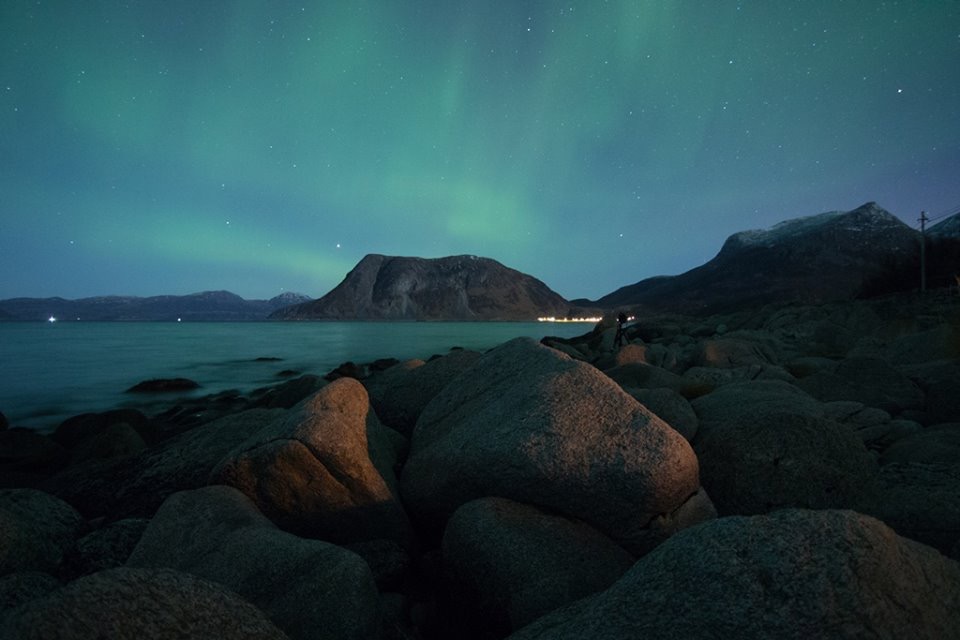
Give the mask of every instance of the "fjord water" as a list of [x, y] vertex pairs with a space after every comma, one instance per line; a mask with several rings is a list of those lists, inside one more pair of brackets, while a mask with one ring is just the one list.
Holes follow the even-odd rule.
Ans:
[[54, 322], [46, 323], [0, 323], [0, 408], [12, 425], [50, 431], [68, 416], [126, 406], [141, 408], [147, 413], [164, 409], [186, 394], [134, 395], [123, 391], [145, 379], [183, 377], [197, 381], [202, 387], [188, 395], [201, 396], [229, 389], [245, 392], [282, 381], [277, 374], [284, 370], [323, 375], [347, 360], [363, 364], [381, 358], [424, 358], [448, 352], [451, 347], [485, 350], [515, 337], [574, 336], [588, 332], [593, 325], [574, 323], [420, 323], [416, 322], [186, 323], [106, 323]]

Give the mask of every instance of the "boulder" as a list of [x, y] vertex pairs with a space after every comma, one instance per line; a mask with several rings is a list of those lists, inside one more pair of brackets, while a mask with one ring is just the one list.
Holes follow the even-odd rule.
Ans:
[[758, 380], [781, 380], [787, 382], [794, 382], [795, 378], [785, 369], [777, 365], [765, 364], [755, 364], [745, 366], [722, 368], [711, 366], [697, 366], [688, 368], [683, 374], [682, 379], [691, 385], [703, 385], [711, 387], [717, 387], [735, 382]]
[[236, 487], [251, 499], [263, 513], [281, 528], [296, 534], [341, 543], [382, 538], [392, 539], [407, 545], [413, 542], [412, 528], [404, 510], [391, 487], [392, 468], [378, 469], [374, 462], [384, 456], [372, 455], [370, 444], [382, 441], [382, 427], [370, 407], [367, 393], [362, 384], [353, 378], [343, 377], [331, 383], [293, 409], [284, 419], [268, 425], [227, 455], [210, 474], [210, 483]]
[[50, 479], [45, 488], [68, 502], [89, 518], [104, 516], [114, 519], [151, 516], [167, 496], [177, 491], [205, 486], [212, 470], [231, 450], [269, 423], [284, 416], [285, 412], [280, 410], [252, 409], [215, 420], [182, 433], [132, 457], [91, 461], [70, 467]]
[[167, 499], [153, 519], [127, 562], [128, 567], [176, 569], [224, 585], [264, 611], [275, 624], [295, 639], [364, 639], [374, 637], [379, 624], [376, 586], [367, 564], [354, 553], [325, 542], [300, 538], [277, 529], [240, 491], [224, 486], [210, 486], [202, 489], [177, 493]]
[[948, 423], [934, 426], [923, 429], [917, 427], [904, 437], [897, 440], [884, 450], [880, 457], [881, 465], [896, 462], [953, 465], [960, 465], [960, 423]]
[[0, 486], [17, 487], [40, 482], [43, 478], [56, 472], [64, 467], [69, 462], [69, 452], [49, 437], [30, 429], [13, 427], [0, 431]]
[[81, 578], [46, 596], [32, 600], [10, 613], [0, 626], [0, 637], [22, 640], [98, 640], [102, 638], [136, 638], [140, 640], [165, 640], [171, 638], [229, 638], [233, 640], [278, 640], [288, 638], [255, 607], [224, 587], [184, 573], [167, 570], [116, 568]]
[[682, 435], [689, 441], [693, 440], [698, 428], [698, 419], [689, 402], [679, 393], [669, 388], [645, 389], [636, 389], [626, 388], [627, 392], [645, 407]]
[[822, 404], [794, 385], [778, 380], [759, 380], [727, 384], [708, 394], [695, 399], [691, 404], [699, 419], [698, 439], [705, 437], [714, 429], [721, 428], [726, 424], [741, 422], [748, 418], [761, 418], [769, 415], [787, 413], [819, 417], [824, 415]]
[[255, 407], [288, 409], [315, 393], [327, 384], [324, 378], [314, 375], [306, 374], [269, 388], [260, 390], [251, 405]]
[[160, 379], [152, 379], [139, 382], [126, 390], [127, 393], [162, 393], [186, 391], [197, 389], [201, 386], [196, 382], [192, 380], [184, 378], [164, 378]]
[[438, 394], [422, 413], [413, 434], [410, 453], [400, 481], [405, 502], [428, 527], [439, 528], [461, 504], [480, 497], [499, 496], [557, 511], [569, 517], [585, 520], [635, 554], [642, 554], [671, 533], [651, 526], [657, 517], [677, 511], [699, 491], [697, 459], [686, 440], [596, 369], [527, 338], [517, 338], [491, 350]]
[[838, 400], [852, 400], [896, 414], [906, 409], [922, 408], [924, 401], [924, 394], [910, 378], [883, 359], [874, 357], [850, 357], [841, 361], [833, 372], [821, 371], [810, 375], [798, 381], [797, 385], [819, 400], [826, 402]]
[[60, 573], [61, 578], [68, 580], [124, 565], [149, 524], [149, 520], [140, 518], [130, 518], [109, 523], [85, 535], [77, 540], [75, 546], [68, 551], [64, 558]]
[[47, 573], [34, 571], [11, 573], [0, 577], [0, 626], [2, 626], [2, 621], [8, 612], [23, 604], [32, 600], [46, 595], [62, 586], [59, 580]]
[[851, 511], [784, 510], [765, 516], [719, 518], [678, 533], [641, 560], [610, 589], [543, 617], [511, 636], [510, 640], [620, 639], [647, 638], [716, 638], [805, 640], [809, 638], [912, 638], [933, 640], [957, 636], [960, 625], [960, 566], [932, 549], [900, 537], [880, 521]]
[[960, 464], [945, 465], [917, 463], [890, 462], [881, 466], [877, 478], [877, 491], [866, 498], [856, 509], [879, 518], [901, 535], [934, 547], [947, 555], [960, 539]]
[[91, 459], [119, 457], [133, 455], [145, 449], [147, 445], [136, 429], [128, 423], [121, 422], [106, 426], [103, 430], [78, 444], [72, 452], [71, 462], [76, 463]]
[[756, 342], [743, 339], [726, 337], [704, 340], [700, 343], [698, 352], [694, 361], [697, 366], [724, 368], [736, 368], [745, 366], [771, 364], [775, 362], [775, 355]]
[[0, 489], [0, 576], [15, 572], [30, 571], [40, 571], [53, 574], [57, 572], [65, 552], [74, 542], [84, 523], [83, 518], [68, 504], [55, 496], [33, 489]]
[[877, 471], [874, 459], [851, 429], [828, 419], [796, 414], [768, 414], [730, 423], [698, 440], [695, 447], [700, 462], [701, 480], [721, 515], [750, 515], [766, 513], [784, 507], [820, 509], [835, 508], [852, 508], [872, 485]]
[[475, 351], [457, 349], [444, 356], [426, 362], [413, 360], [391, 368], [364, 381], [370, 397], [370, 402], [381, 422], [407, 436], [410, 435], [422, 410], [437, 393], [462, 371], [472, 365], [481, 354]]
[[90, 413], [82, 414], [66, 419], [57, 427], [52, 436], [54, 440], [67, 449], [73, 449], [83, 442], [97, 436], [110, 426], [123, 423], [133, 427], [144, 441], [153, 444], [159, 439], [159, 429], [141, 412], [134, 409], [118, 409], [99, 413]]
[[635, 558], [586, 523], [578, 522], [503, 498], [482, 498], [462, 505], [450, 519], [445, 530], [442, 544], [444, 563], [454, 594], [456, 616], [464, 626], [476, 633], [480, 628], [502, 636], [561, 606], [607, 588], [632, 566]]
[[634, 362], [611, 368], [605, 371], [606, 375], [616, 382], [622, 387], [651, 389], [656, 388], [667, 388], [678, 390], [684, 386], [683, 380], [677, 375], [659, 367], [638, 362]]

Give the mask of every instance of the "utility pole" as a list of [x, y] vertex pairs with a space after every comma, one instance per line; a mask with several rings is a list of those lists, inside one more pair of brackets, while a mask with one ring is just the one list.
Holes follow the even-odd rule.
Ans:
[[921, 292], [925, 292], [926, 288], [925, 250], [926, 243], [925, 236], [925, 224], [929, 219], [926, 215], [925, 211], [921, 211], [921, 214], [919, 220], [921, 227], [921, 245], [920, 250], [921, 286], [920, 288]]

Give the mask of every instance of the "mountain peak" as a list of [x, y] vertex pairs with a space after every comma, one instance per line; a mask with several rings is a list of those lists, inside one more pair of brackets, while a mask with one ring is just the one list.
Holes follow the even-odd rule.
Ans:
[[471, 255], [458, 255], [432, 259], [369, 254], [359, 261], [339, 285], [321, 299], [277, 311], [273, 317], [291, 319], [398, 320], [531, 320], [541, 316], [564, 316], [569, 312], [570, 304], [537, 279], [507, 267], [492, 259]]

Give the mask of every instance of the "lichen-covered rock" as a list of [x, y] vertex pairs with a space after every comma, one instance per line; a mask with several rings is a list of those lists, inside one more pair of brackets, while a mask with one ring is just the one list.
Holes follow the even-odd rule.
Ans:
[[34, 489], [0, 489], [0, 576], [10, 573], [25, 571], [40, 571], [55, 574], [67, 549], [73, 544], [84, 522], [79, 513], [64, 501], [52, 495]]
[[362, 384], [353, 378], [345, 377], [334, 381], [293, 409], [285, 419], [267, 426], [225, 457], [211, 473], [210, 483], [236, 487], [250, 498], [265, 515], [283, 529], [299, 535], [340, 543], [385, 538], [408, 544], [413, 542], [413, 532], [405, 512], [385, 476], [393, 475], [393, 469], [378, 469], [371, 454], [369, 433], [383, 428], [371, 410], [367, 393]]
[[131, 567], [168, 567], [225, 585], [256, 605], [293, 639], [364, 639], [373, 637], [379, 623], [377, 592], [373, 577], [365, 562], [354, 553], [325, 542], [300, 538], [280, 530], [262, 515], [244, 495], [230, 487], [213, 486], [171, 495], [153, 518], [127, 563]]
[[721, 515], [750, 515], [766, 513], [784, 507], [820, 509], [831, 508], [852, 508], [872, 486], [877, 471], [875, 462], [860, 439], [847, 427], [829, 419], [793, 414], [769, 414], [728, 424], [697, 441], [696, 450], [701, 466], [701, 480]]
[[633, 565], [634, 557], [589, 525], [502, 498], [482, 498], [462, 505], [448, 522], [442, 544], [445, 568], [453, 585], [461, 624], [474, 630], [485, 629], [500, 635], [519, 628], [550, 611], [608, 587]]
[[861, 639], [865, 638], [937, 640], [956, 637], [960, 624], [960, 565], [932, 549], [896, 535], [891, 529], [875, 519], [850, 511], [782, 510], [766, 516], [720, 518], [678, 533], [645, 557], [608, 590], [547, 615], [510, 636], [510, 640], [553, 640], [661, 638], [716, 638], [805, 640], [809, 638]]
[[527, 338], [517, 338], [489, 352], [445, 388], [425, 409], [413, 433], [410, 454], [400, 481], [405, 502], [427, 525], [440, 526], [461, 504], [480, 497], [498, 496], [555, 510], [568, 516], [585, 520], [633, 552], [639, 554], [660, 542], [669, 532], [649, 528], [654, 518], [678, 510], [699, 488], [697, 460], [688, 442], [597, 370]]
[[165, 569], [159, 570], [116, 568], [81, 578], [48, 595], [31, 601], [12, 611], [0, 626], [0, 637], [16, 640], [99, 640], [103, 638], [135, 638], [139, 640], [166, 640], [170, 638], [229, 638], [233, 640], [280, 640], [288, 638], [255, 607], [224, 587], [187, 574]]

